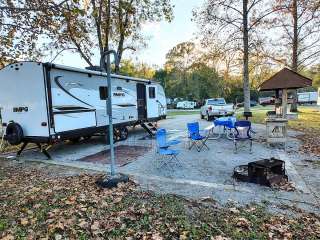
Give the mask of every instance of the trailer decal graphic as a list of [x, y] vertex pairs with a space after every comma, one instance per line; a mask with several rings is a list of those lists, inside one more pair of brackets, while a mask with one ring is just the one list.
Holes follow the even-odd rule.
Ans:
[[79, 101], [89, 106], [94, 108], [95, 107], [83, 101], [75, 96], [65, 89], [59, 81], [60, 78], [62, 78], [62, 76], [56, 76], [55, 78], [54, 76], [54, 81], [59, 88], [65, 92], [65, 93]]
[[28, 107], [13, 107], [13, 112], [24, 112], [22, 111], [27, 112], [28, 112]]

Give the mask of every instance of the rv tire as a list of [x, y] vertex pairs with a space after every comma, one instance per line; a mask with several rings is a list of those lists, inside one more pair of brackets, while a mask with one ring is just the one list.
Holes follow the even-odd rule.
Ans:
[[126, 127], [124, 127], [120, 129], [120, 140], [122, 141], [127, 139], [128, 137], [128, 128]]
[[18, 145], [21, 143], [22, 143], [24, 136], [22, 127], [17, 123], [13, 122], [9, 123], [6, 129], [6, 140], [12, 145]]

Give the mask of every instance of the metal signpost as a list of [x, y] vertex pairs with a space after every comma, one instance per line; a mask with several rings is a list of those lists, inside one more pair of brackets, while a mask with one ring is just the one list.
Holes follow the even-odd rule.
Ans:
[[[111, 167], [111, 176], [106, 179], [101, 180], [103, 181], [99, 181], [96, 183], [102, 187], [109, 188], [117, 187], [116, 186], [121, 182], [126, 182], [129, 180], [127, 176], [123, 175], [116, 175], [115, 162], [114, 147], [113, 130], [113, 126], [112, 103], [112, 93], [111, 70], [111, 66], [110, 55], [112, 54], [114, 56], [114, 60], [117, 64], [118, 58], [117, 54], [115, 50], [110, 50], [103, 53], [100, 60], [100, 65], [104, 71], [108, 72], [107, 73], [107, 85], [108, 93], [107, 97], [106, 102], [107, 113], [109, 117], [109, 127], [108, 134], [110, 147]], [[107, 61], [105, 61], [106, 59], [105, 58], [107, 57]]]

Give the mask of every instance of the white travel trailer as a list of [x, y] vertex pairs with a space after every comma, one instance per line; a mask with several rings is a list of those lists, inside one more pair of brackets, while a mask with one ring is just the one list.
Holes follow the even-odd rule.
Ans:
[[303, 93], [298, 93], [298, 103], [301, 104], [316, 104], [318, 100], [318, 92], [301, 92]]
[[[2, 125], [5, 129], [5, 137], [12, 145], [35, 143], [41, 148], [41, 143], [50, 144], [65, 140], [76, 140], [82, 137], [89, 137], [97, 133], [106, 133], [108, 124], [108, 117], [106, 113], [107, 85], [107, 74], [103, 72], [75, 68], [48, 63], [30, 62], [21, 62], [11, 64], [0, 70], [0, 105], [2, 120]], [[151, 134], [151, 123], [166, 117], [166, 98], [163, 88], [157, 83], [153, 81], [117, 75], [112, 75], [112, 110], [115, 129], [120, 131], [120, 135], [123, 140], [128, 135], [127, 126], [140, 124]]]
[[194, 109], [196, 106], [196, 102], [190, 101], [181, 101], [177, 103], [176, 108], [179, 109]]

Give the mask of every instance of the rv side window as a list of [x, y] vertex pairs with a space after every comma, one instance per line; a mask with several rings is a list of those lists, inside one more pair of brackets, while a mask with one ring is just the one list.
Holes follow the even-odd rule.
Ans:
[[108, 97], [108, 87], [102, 86], [100, 88], [99, 86], [100, 99], [102, 100], [106, 100]]
[[149, 87], [149, 98], [152, 99], [156, 97], [155, 94], [155, 87]]

